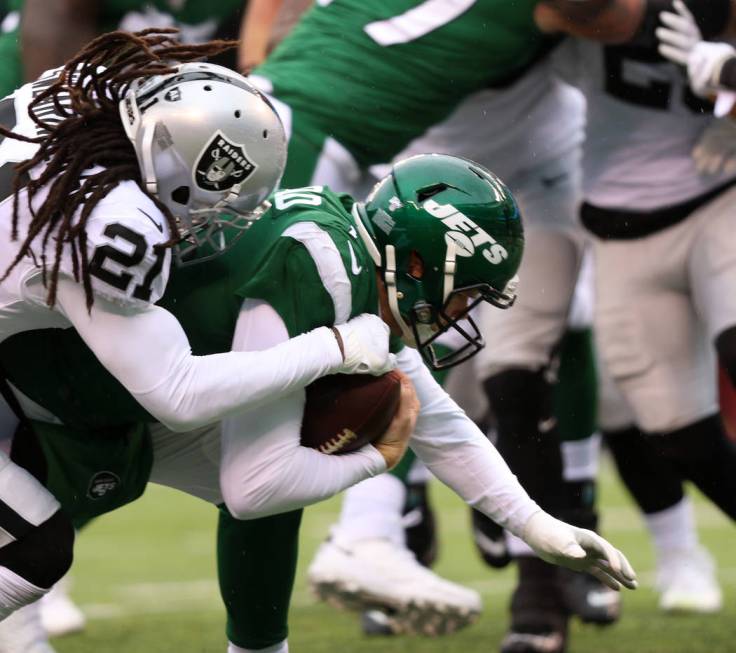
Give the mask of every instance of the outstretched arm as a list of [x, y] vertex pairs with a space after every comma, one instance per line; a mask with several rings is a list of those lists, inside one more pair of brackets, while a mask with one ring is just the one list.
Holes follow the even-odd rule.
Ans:
[[632, 588], [636, 586], [635, 575], [626, 558], [606, 541], [590, 531], [576, 528], [558, 520], [541, 510], [521, 486], [495, 448], [476, 426], [434, 380], [416, 351], [406, 348], [397, 357], [399, 369], [410, 377], [415, 386], [421, 407], [415, 431], [410, 442], [411, 447], [433, 473], [472, 506], [523, 539], [546, 561], [590, 572], [616, 590], [622, 584]]

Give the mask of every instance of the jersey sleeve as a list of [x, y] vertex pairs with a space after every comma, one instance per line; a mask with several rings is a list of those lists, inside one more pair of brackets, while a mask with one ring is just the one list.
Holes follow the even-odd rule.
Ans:
[[[160, 246], [169, 239], [168, 225], [163, 214], [132, 182], [124, 182], [111, 192], [92, 212], [86, 225], [89, 270], [93, 293], [122, 306], [140, 308], [158, 301], [162, 296], [167, 284], [171, 258], [170, 248], [164, 249]], [[62, 272], [73, 277], [73, 261], [69, 254], [62, 262]]]

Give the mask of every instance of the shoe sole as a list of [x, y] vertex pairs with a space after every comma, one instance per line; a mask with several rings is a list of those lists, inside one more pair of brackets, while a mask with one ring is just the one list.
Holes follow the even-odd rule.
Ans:
[[377, 609], [390, 613], [389, 618], [390, 627], [395, 634], [423, 635], [432, 637], [451, 634], [473, 623], [478, 619], [481, 612], [452, 606], [412, 601], [405, 604], [389, 601], [357, 587], [337, 581], [330, 582], [310, 583], [310, 587], [314, 595], [319, 599], [338, 609], [361, 612], [366, 610]]

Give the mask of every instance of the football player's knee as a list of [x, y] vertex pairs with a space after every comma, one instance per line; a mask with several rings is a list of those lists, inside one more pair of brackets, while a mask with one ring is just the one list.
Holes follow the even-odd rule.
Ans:
[[721, 364], [728, 374], [732, 383], [736, 384], [736, 325], [723, 331], [716, 339], [716, 347]]
[[0, 548], [0, 565], [9, 569], [30, 583], [40, 588], [49, 589], [55, 584], [68, 572], [73, 560], [74, 529], [71, 521], [60, 509], [47, 520], [29, 530], [23, 537]]

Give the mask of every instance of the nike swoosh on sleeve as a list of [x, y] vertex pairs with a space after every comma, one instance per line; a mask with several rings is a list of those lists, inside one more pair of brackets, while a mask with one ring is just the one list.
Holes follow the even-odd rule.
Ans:
[[138, 210], [146, 216], [158, 230], [159, 232], [163, 233], [163, 225], [155, 221], [149, 214], [142, 210], [143, 209], [138, 208]]
[[353, 249], [352, 244], [348, 241], [348, 246], [350, 254], [351, 260], [351, 271], [354, 275], [358, 275], [363, 270], [362, 266], [359, 266]]

